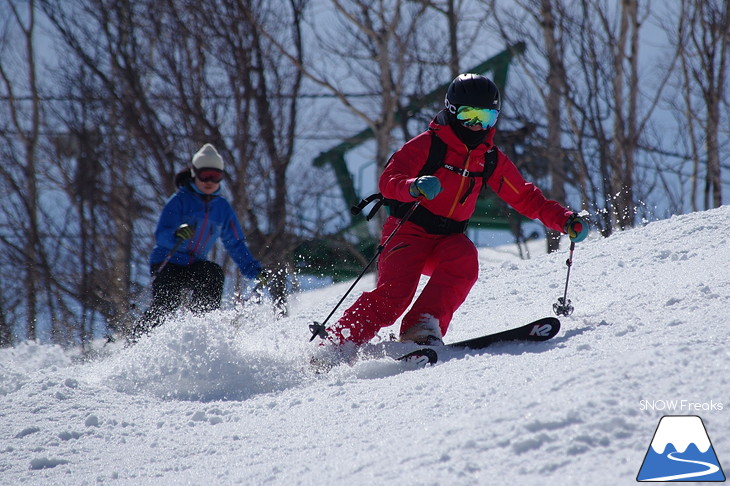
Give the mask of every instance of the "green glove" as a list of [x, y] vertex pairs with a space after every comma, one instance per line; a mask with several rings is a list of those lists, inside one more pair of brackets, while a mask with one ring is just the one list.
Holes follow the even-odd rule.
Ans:
[[589, 230], [589, 226], [588, 222], [577, 214], [573, 213], [568, 219], [564, 228], [566, 234], [568, 234], [571, 241], [578, 243], [584, 240], [588, 236]]
[[186, 240], [192, 238], [195, 232], [192, 226], [185, 224], [181, 224], [175, 231], [174, 235], [177, 239]]
[[435, 198], [443, 189], [438, 178], [434, 176], [427, 175], [425, 176], [421, 176], [417, 178], [410, 184], [409, 191], [411, 196], [415, 198], [422, 196], [429, 200]]
[[264, 287], [268, 287], [273, 277], [273, 272], [263, 268], [257, 276], [258, 286]]

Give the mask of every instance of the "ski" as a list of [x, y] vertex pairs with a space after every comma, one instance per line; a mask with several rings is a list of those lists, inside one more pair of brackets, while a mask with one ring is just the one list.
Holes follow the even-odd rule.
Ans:
[[411, 369], [422, 368], [436, 363], [438, 358], [436, 351], [432, 349], [428, 348], [423, 349], [419, 348], [404, 355], [387, 355], [380, 353], [372, 356], [355, 354], [351, 356], [347, 357], [330, 354], [324, 354], [314, 355], [310, 357], [310, 368], [314, 373], [319, 375], [328, 373], [334, 367], [344, 364], [352, 366], [358, 361], [362, 359], [372, 359], [387, 358], [402, 363], [406, 369]]
[[560, 329], [560, 321], [554, 317], [546, 317], [522, 326], [483, 336], [452, 343], [446, 344], [447, 347], [458, 348], [481, 349], [498, 342], [515, 341], [546, 341], [556, 336]]
[[419, 349], [395, 359], [398, 361], [401, 361], [407, 363], [411, 363], [417, 366], [425, 366], [430, 364], [434, 364], [437, 362], [438, 358], [437, 352], [430, 348], [422, 348], [424, 349]]
[[434, 364], [438, 359], [437, 349], [442, 348], [450, 348], [479, 350], [496, 343], [514, 341], [546, 341], [556, 336], [560, 329], [560, 321], [554, 317], [546, 317], [522, 326], [474, 338], [446, 344], [443, 346], [424, 348], [414, 351], [405, 355], [397, 359], [402, 360], [408, 359], [412, 355], [418, 355], [419, 352], [423, 354], [427, 351], [434, 351], [435, 357], [429, 353], [429, 363]]

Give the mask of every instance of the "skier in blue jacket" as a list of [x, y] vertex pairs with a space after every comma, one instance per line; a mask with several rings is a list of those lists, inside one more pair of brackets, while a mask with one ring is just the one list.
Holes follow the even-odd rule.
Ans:
[[220, 193], [220, 185], [224, 175], [224, 162], [213, 145], [207, 143], [192, 157], [192, 167], [178, 174], [175, 182], [179, 189], [167, 202], [163, 209], [155, 231], [156, 244], [150, 256], [150, 268], [153, 279], [152, 288], [153, 299], [149, 308], [143, 315], [132, 332], [132, 340], [136, 340], [140, 335], [161, 324], [165, 317], [179, 308], [182, 302], [182, 290], [189, 289], [192, 293], [190, 307], [193, 312], [202, 313], [218, 309], [221, 303], [224, 281], [224, 270], [217, 264], [206, 259], [208, 254], [220, 237], [229, 254], [245, 277], [266, 279], [261, 265], [250, 253], [240, 224], [230, 204]]

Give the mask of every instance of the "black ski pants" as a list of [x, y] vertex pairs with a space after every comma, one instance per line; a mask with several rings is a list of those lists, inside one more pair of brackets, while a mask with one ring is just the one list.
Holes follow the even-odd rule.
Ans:
[[[152, 295], [153, 299], [150, 307], [141, 318], [141, 325], [148, 330], [161, 324], [165, 317], [177, 310], [183, 304], [183, 290], [191, 290], [191, 297], [189, 303], [190, 310], [196, 313], [204, 313], [220, 308], [224, 282], [224, 271], [218, 264], [208, 261], [201, 261], [185, 266], [168, 263], [152, 282]], [[151, 271], [154, 276], [160, 264], [151, 266]]]

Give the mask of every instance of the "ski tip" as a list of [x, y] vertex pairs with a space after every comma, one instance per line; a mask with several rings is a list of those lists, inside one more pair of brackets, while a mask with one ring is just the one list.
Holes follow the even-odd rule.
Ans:
[[410, 363], [422, 366], [431, 365], [435, 364], [438, 360], [438, 356], [435, 350], [431, 349], [423, 348], [409, 353], [396, 359], [403, 362]]
[[540, 341], [552, 339], [554, 337], [559, 333], [561, 326], [559, 319], [552, 317], [546, 317], [528, 325], [530, 328], [528, 336], [528, 339]]

